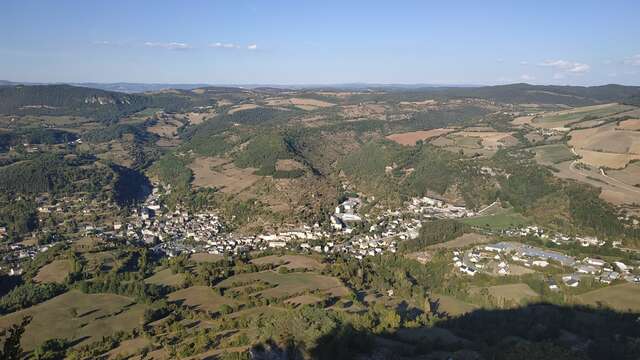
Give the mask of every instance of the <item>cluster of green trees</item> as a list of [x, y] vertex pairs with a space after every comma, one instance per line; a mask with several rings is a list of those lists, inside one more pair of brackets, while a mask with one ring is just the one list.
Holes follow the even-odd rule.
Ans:
[[39, 154], [30, 159], [0, 168], [0, 190], [4, 192], [34, 194], [46, 192], [54, 194], [78, 192], [87, 192], [94, 194], [101, 192], [113, 179], [113, 173], [106, 167], [93, 166], [93, 159], [84, 157], [68, 158], [55, 154]]
[[13, 289], [8, 293], [0, 298], [0, 313], [4, 314], [25, 308], [42, 302], [52, 298], [66, 291], [67, 289], [65, 285], [54, 283], [34, 284], [36, 283], [26, 283]]
[[442, 219], [433, 221], [423, 222], [418, 238], [407, 240], [401, 243], [401, 250], [406, 252], [425, 250], [428, 246], [452, 240], [472, 230], [469, 226], [459, 221], [451, 219]]
[[36, 115], [81, 116], [95, 119], [102, 122], [116, 122], [120, 117], [140, 111], [152, 104], [150, 98], [139, 95], [125, 94], [88, 88], [65, 85], [39, 85], [29, 86], [20, 85], [0, 87], [0, 98], [4, 99], [0, 105], [0, 113], [4, 114], [27, 115]]
[[73, 133], [57, 129], [39, 128], [25, 128], [10, 132], [4, 132], [0, 133], [0, 150], [5, 150], [12, 146], [24, 144], [40, 144], [49, 145], [66, 143], [75, 140], [79, 137]]
[[14, 199], [11, 201], [1, 201], [2, 206], [0, 206], [0, 226], [3, 226], [7, 228], [7, 232], [11, 238], [17, 237], [35, 230], [38, 226], [36, 206], [32, 200], [24, 198], [18, 200]]
[[101, 128], [88, 131], [82, 135], [83, 140], [95, 143], [103, 143], [119, 139], [126, 134], [132, 135], [135, 140], [142, 141], [153, 141], [157, 139], [157, 136], [146, 131], [147, 122], [136, 124], [114, 124]]

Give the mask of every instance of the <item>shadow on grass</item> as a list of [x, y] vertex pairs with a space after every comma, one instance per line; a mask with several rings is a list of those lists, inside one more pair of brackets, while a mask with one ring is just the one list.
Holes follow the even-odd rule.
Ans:
[[617, 312], [609, 309], [578, 306], [562, 306], [540, 303], [512, 309], [489, 310], [481, 309], [454, 318], [446, 317], [429, 327], [405, 328], [376, 334], [358, 329], [348, 324], [342, 324], [318, 339], [311, 348], [295, 336], [275, 342], [271, 341], [251, 348], [251, 359], [301, 359], [305, 358], [339, 360], [344, 359], [502, 359], [624, 359], [635, 360], [640, 359], [640, 314]]

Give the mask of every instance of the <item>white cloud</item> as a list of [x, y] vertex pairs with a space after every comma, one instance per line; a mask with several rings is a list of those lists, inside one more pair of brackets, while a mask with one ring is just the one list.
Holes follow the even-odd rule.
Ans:
[[255, 50], [257, 49], [257, 45], [255, 44], [249, 44], [247, 47], [248, 50]]
[[209, 47], [214, 48], [236, 49], [240, 48], [240, 46], [236, 44], [232, 43], [227, 43], [217, 42], [209, 45]]
[[530, 63], [527, 61], [520, 61], [520, 65], [527, 65]]
[[536, 79], [535, 76], [534, 76], [527, 74], [522, 74], [520, 77], [521, 80], [527, 81], [531, 81]]
[[584, 73], [590, 70], [590, 65], [582, 63], [564, 60], [547, 60], [538, 64], [540, 66], [551, 67], [557, 70], [570, 73], [579, 74]]
[[560, 79], [564, 79], [566, 76], [564, 74], [560, 73], [556, 73], [553, 75], [553, 79], [559, 80]]
[[105, 40], [101, 41], [94, 41], [93, 44], [96, 45], [110, 45], [114, 44], [110, 41], [106, 41]]
[[640, 54], [636, 54], [636, 55], [630, 57], [624, 60], [624, 63], [628, 65], [636, 66], [640, 66]]
[[148, 47], [155, 48], [159, 48], [171, 50], [186, 50], [191, 48], [190, 44], [185, 43], [175, 42], [145, 42], [144, 45]]

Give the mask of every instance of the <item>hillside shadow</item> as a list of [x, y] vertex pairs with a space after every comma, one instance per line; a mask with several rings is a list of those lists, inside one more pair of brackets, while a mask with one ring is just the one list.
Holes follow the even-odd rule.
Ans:
[[298, 359], [297, 355], [308, 354], [311, 358], [332, 360], [347, 359], [511, 359], [517, 360], [530, 359], [611, 359], [640, 360], [640, 313], [622, 313], [607, 309], [578, 306], [562, 306], [540, 303], [512, 309], [478, 310], [456, 317], [445, 316], [435, 322], [435, 326], [411, 328], [375, 333], [360, 330], [350, 325], [342, 325], [318, 340], [312, 349], [305, 349], [293, 340], [287, 344], [268, 343], [252, 350], [252, 359]]

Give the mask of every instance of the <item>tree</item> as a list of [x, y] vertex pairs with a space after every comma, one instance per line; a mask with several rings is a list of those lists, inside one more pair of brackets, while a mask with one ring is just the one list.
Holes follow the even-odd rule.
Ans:
[[4, 343], [3, 350], [0, 354], [2, 359], [7, 360], [19, 360], [22, 353], [22, 349], [20, 344], [23, 333], [24, 334], [26, 326], [31, 322], [32, 318], [28, 316], [22, 319], [21, 323], [12, 325], [12, 326], [9, 330], [9, 334]]

